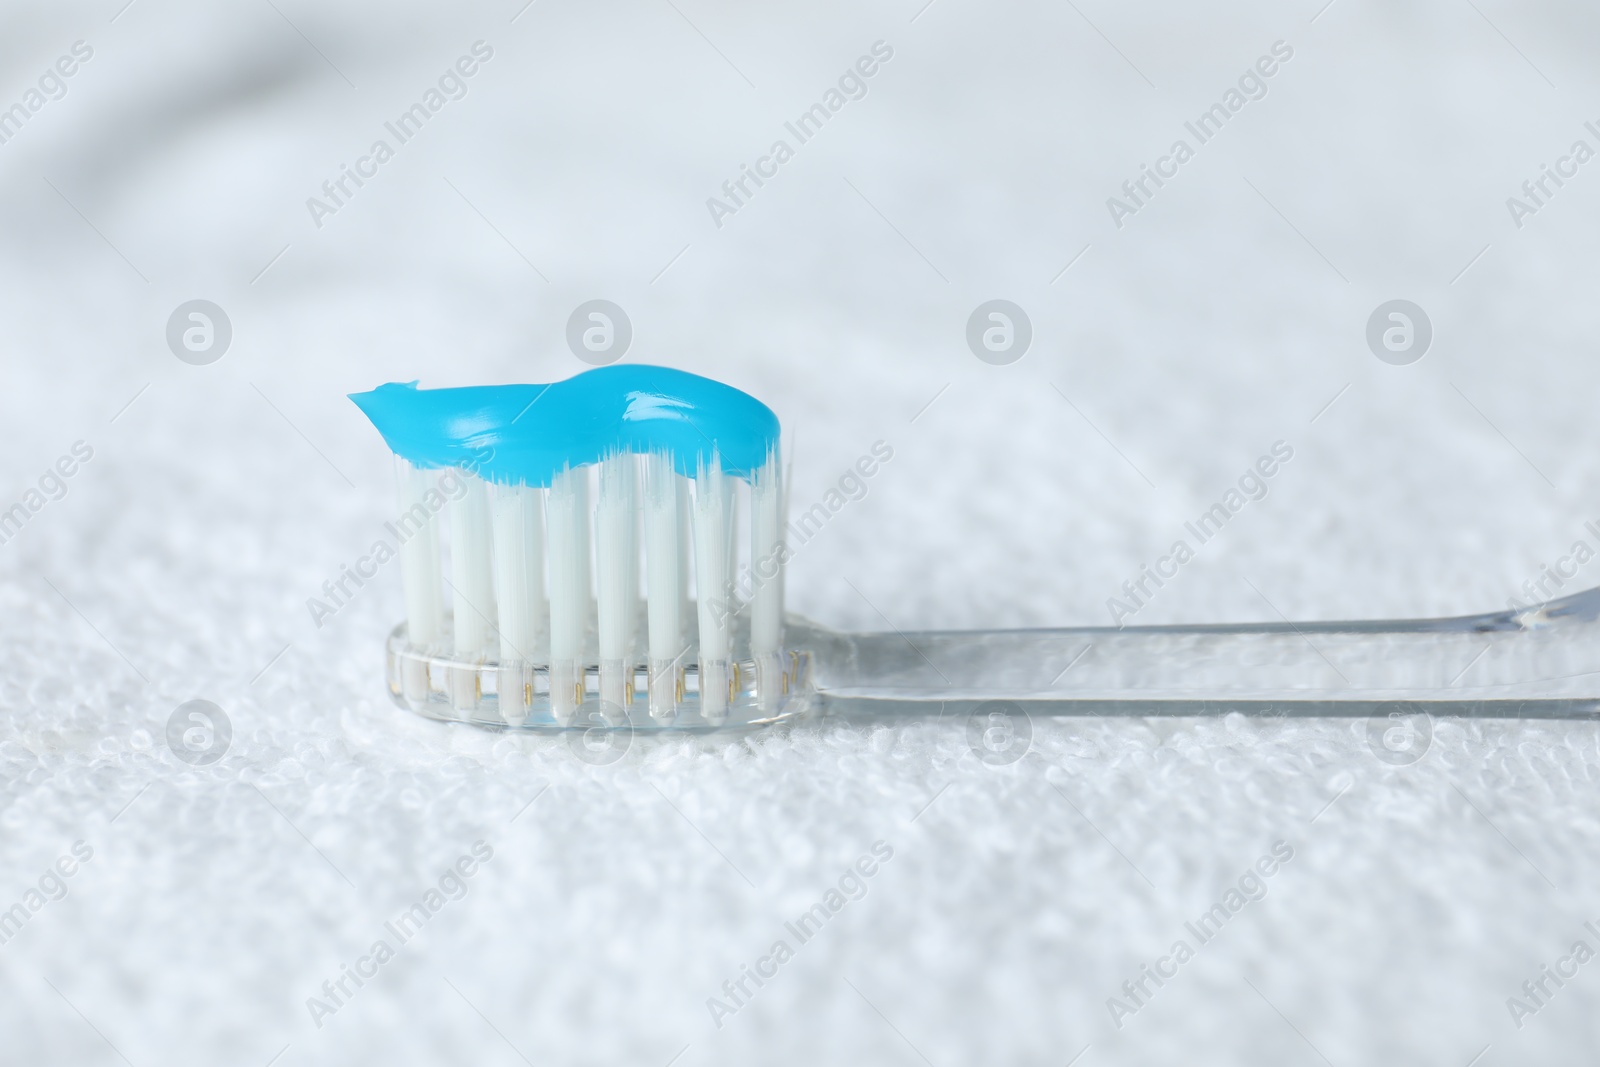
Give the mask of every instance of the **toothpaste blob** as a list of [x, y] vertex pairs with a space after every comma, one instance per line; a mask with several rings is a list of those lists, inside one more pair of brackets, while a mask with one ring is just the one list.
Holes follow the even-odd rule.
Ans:
[[723, 383], [670, 368], [642, 365], [615, 365], [593, 369], [557, 383], [420, 390], [416, 382], [385, 384], [369, 392], [349, 394], [395, 453], [421, 469], [469, 465], [487, 481], [548, 487], [558, 473], [620, 453], [667, 454], [677, 472], [692, 478], [715, 463], [725, 472], [749, 481], [778, 448], [779, 423], [773, 412], [755, 398]]

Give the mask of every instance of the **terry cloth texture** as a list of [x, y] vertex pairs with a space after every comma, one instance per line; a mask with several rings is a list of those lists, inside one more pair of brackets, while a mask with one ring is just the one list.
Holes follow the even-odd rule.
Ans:
[[[566, 347], [567, 318], [583, 300], [614, 300], [633, 323], [627, 357], [710, 374], [766, 400], [784, 420], [795, 513], [822, 499], [881, 440], [894, 454], [796, 555], [789, 608], [844, 630], [1105, 624], [1111, 600], [1233, 489], [1248, 498], [1173, 580], [1138, 605], [1130, 623], [1449, 614], [1498, 608], [1559, 564], [1566, 593], [1600, 581], [1576, 542], [1598, 549], [1594, 234], [1600, 219], [1599, 149], [1594, 7], [1577, 3], [1079, 4], [841, 4], [768, 11], [730, 3], [211, 4], [147, 1], [14, 5], [2, 14], [0, 148], [0, 306], [5, 333], [0, 512], [23, 505], [0, 547], [0, 1060], [21, 1064], [1041, 1064], [1586, 1063], [1598, 1047], [1600, 732], [1591, 722], [1440, 722], [1420, 763], [1380, 762], [1358, 720], [1038, 720], [1023, 760], [984, 766], [957, 717], [880, 725], [809, 724], [732, 738], [641, 740], [615, 765], [584, 764], [561, 738], [505, 736], [424, 722], [393, 707], [382, 682], [381, 643], [403, 609], [392, 565], [318, 626], [306, 603], [367, 552], [394, 511], [390, 457], [344, 394], [396, 379], [434, 386], [557, 379], [584, 368]], [[224, 708], [232, 739], [216, 764], [180, 763], [165, 740], [173, 709], [198, 698]], [[1433, 336], [1421, 361], [1392, 366], [1368, 348], [1368, 317], [1395, 298], [1424, 308]], [[991, 366], [968, 348], [968, 318], [993, 298], [1025, 309], [1032, 343], [1020, 362]], [[226, 311], [232, 341], [209, 366], [175, 359], [165, 331], [175, 308], [201, 298]], [[1278, 443], [1293, 452], [1258, 491], [1240, 481]]]

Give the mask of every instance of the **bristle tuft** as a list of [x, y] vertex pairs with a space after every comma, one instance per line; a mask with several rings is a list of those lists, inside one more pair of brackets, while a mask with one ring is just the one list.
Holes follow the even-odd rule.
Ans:
[[[504, 724], [522, 726], [546, 698], [556, 724], [572, 726], [593, 707], [590, 671], [596, 668], [600, 714], [608, 724], [625, 722], [638, 702], [658, 724], [676, 722], [688, 706], [710, 725], [726, 722], [734, 699], [747, 703], [743, 707], [778, 711], [789, 685], [782, 645], [783, 574], [786, 557], [782, 519], [784, 491], [776, 449], [761, 467], [735, 474], [724, 469], [716, 455], [691, 478], [679, 473], [671, 455], [619, 453], [556, 474], [548, 488], [513, 483], [492, 485], [467, 469], [424, 470], [396, 462], [409, 644], [418, 651], [444, 657], [443, 695], [457, 711], [478, 711], [488, 690]], [[396, 694], [426, 702], [439, 686], [424, 660], [409, 664]], [[735, 580], [744, 546], [749, 552], [748, 574]], [[635, 693], [635, 677], [643, 667], [646, 692]], [[448, 552], [442, 551], [440, 527], [448, 521]], [[448, 617], [442, 607], [446, 587], [454, 605]], [[436, 515], [441, 500], [449, 500], [447, 521]], [[699, 686], [691, 697], [690, 671]], [[449, 580], [440, 572], [448, 555]]]

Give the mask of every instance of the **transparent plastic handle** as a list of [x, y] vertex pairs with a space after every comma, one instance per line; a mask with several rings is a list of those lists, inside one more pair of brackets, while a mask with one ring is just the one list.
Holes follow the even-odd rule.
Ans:
[[1484, 717], [1585, 717], [1600, 714], [1600, 590], [1591, 590], [1531, 610], [1446, 619], [994, 631], [837, 634], [793, 620], [787, 636], [792, 644], [814, 651], [814, 684], [825, 707], [862, 714], [926, 713], [928, 705], [1003, 699], [1028, 705], [1030, 713], [1067, 714], [1187, 715], [1234, 711], [1297, 715], [1371, 715], [1387, 708]]

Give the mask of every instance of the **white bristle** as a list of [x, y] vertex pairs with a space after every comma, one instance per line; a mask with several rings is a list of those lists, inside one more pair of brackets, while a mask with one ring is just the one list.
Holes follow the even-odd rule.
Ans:
[[578, 496], [577, 533], [582, 549], [579, 554], [579, 571], [577, 577], [577, 587], [580, 593], [578, 600], [582, 630], [586, 641], [594, 614], [593, 553], [593, 513], [594, 485], [590, 476], [594, 469], [591, 465], [576, 469], [576, 489]]
[[775, 710], [782, 697], [782, 666], [780, 657], [782, 597], [785, 549], [781, 523], [781, 490], [778, 460], [775, 453], [755, 474], [751, 484], [751, 552], [750, 647], [756, 670], [757, 699], [764, 710]]
[[684, 480], [675, 472], [671, 457], [662, 453], [647, 456], [645, 498], [649, 714], [655, 719], [670, 719], [676, 714], [685, 645], [685, 607], [687, 600], [683, 587], [685, 551], [680, 495], [684, 490]]
[[[435, 511], [424, 500], [429, 487], [427, 474], [397, 455], [396, 464], [399, 514], [394, 525], [399, 542], [408, 639], [415, 648], [429, 649], [438, 642], [443, 620], [442, 582], [440, 541]], [[426, 700], [429, 692], [428, 668], [424, 661], [408, 659], [400, 682], [406, 698], [417, 701]]]
[[492, 644], [494, 609], [491, 562], [492, 533], [487, 482], [473, 475], [457, 472], [464, 486], [463, 494], [449, 507], [454, 608], [454, 650], [458, 656], [480, 655], [489, 651]]
[[438, 640], [442, 619], [442, 594], [440, 542], [437, 519], [433, 510], [423, 501], [428, 488], [428, 472], [414, 467], [402, 458], [396, 457], [399, 515], [395, 525], [400, 534], [402, 579], [407, 616], [408, 638], [413, 645], [424, 648], [431, 646]]
[[511, 725], [518, 725], [526, 718], [531, 685], [530, 662], [534, 659], [539, 627], [544, 616], [543, 547], [544, 525], [542, 490], [522, 485], [497, 485], [493, 505], [495, 599], [498, 611], [499, 649], [498, 699], [503, 718]]
[[677, 510], [679, 518], [679, 569], [680, 615], [686, 628], [691, 615], [690, 579], [693, 572], [693, 547], [691, 495], [691, 479], [679, 476], [675, 479], [677, 487]]
[[[724, 535], [725, 557], [724, 572], [729, 582], [733, 581], [738, 573], [738, 505], [740, 497], [740, 480], [725, 476], [725, 482]], [[730, 585], [725, 588], [725, 595], [731, 611], [738, 606], [733, 593], [734, 586]]]
[[730, 677], [732, 606], [729, 594], [729, 513], [732, 503], [732, 485], [714, 454], [710, 466], [701, 469], [695, 481], [693, 510], [699, 645], [699, 697], [702, 716], [710, 723], [720, 723], [727, 715]]
[[552, 715], [563, 725], [571, 722], [582, 699], [584, 642], [589, 604], [588, 482], [586, 469], [560, 471], [553, 479], [547, 502], [547, 545], [550, 573], [550, 649], [549, 680]]
[[[782, 644], [785, 485], [775, 449], [747, 478], [725, 472], [715, 452], [693, 479], [680, 475], [670, 453], [620, 453], [555, 475], [548, 489], [512, 484], [495, 486], [463, 470], [427, 471], [397, 461], [400, 514], [398, 521], [409, 640], [417, 650], [444, 653], [444, 585], [453, 591], [452, 655], [445, 674], [445, 694], [458, 711], [480, 708], [485, 661], [494, 662], [494, 687], [503, 721], [515, 727], [528, 721], [546, 671], [550, 712], [558, 724], [571, 726], [588, 694], [587, 670], [597, 664], [601, 706], [620, 709], [625, 723], [635, 705], [634, 679], [641, 664], [646, 668], [648, 713], [656, 722], [675, 722], [684, 702], [686, 671], [698, 671], [698, 713], [711, 725], [727, 721], [735, 696], [769, 713], [781, 709], [788, 681]], [[426, 657], [411, 660], [401, 682], [407, 701], [434, 700]], [[443, 580], [440, 508], [452, 496], [448, 509], [449, 581]], [[749, 586], [734, 582], [740, 555], [749, 552]]]
[[625, 561], [627, 572], [625, 584], [630, 593], [625, 604], [625, 630], [628, 642], [627, 657], [626, 693], [630, 702], [633, 698], [637, 664], [645, 651], [640, 646], [639, 639], [642, 604], [640, 595], [642, 578], [640, 534], [639, 530], [642, 495], [638, 484], [641, 457], [629, 455], [633, 480], [633, 502], [630, 526], [630, 548]]
[[[453, 602], [454, 651], [458, 660], [473, 661], [481, 659], [491, 651], [494, 635], [494, 606], [491, 561], [492, 530], [488, 483], [459, 469], [456, 474], [463, 486], [462, 494], [449, 507]], [[454, 673], [451, 679], [452, 701], [457, 708], [475, 707], [479, 696], [476, 672], [463, 670]]]
[[601, 700], [621, 710], [631, 703], [631, 686], [634, 669], [633, 636], [637, 598], [637, 542], [638, 508], [635, 487], [635, 459], [630, 454], [608, 457], [600, 463], [598, 497], [596, 507], [596, 579], [599, 658], [599, 692]]

